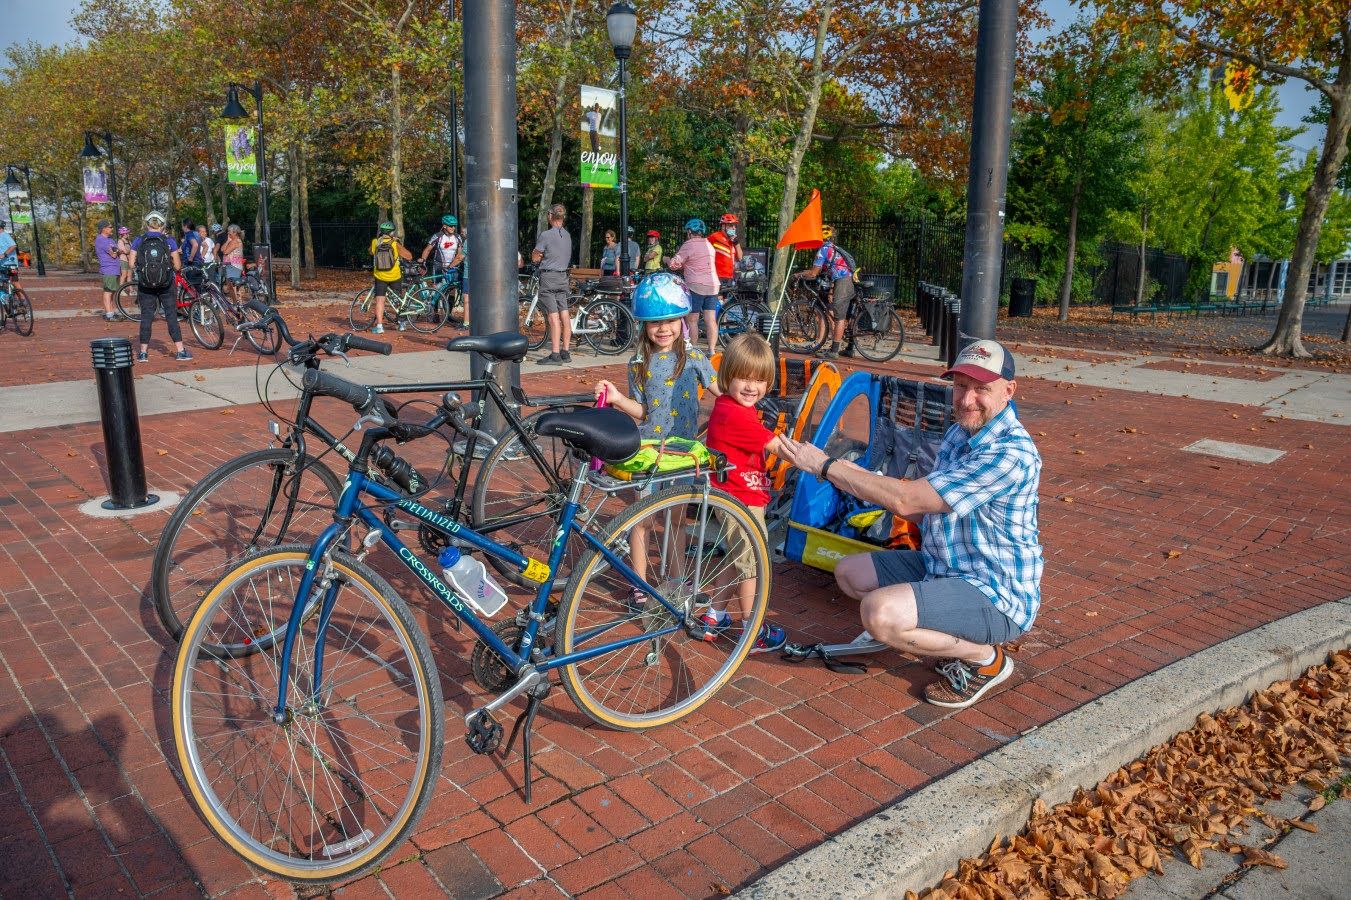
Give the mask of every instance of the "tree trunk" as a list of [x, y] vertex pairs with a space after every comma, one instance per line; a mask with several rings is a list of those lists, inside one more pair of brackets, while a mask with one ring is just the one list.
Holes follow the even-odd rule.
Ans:
[[1274, 292], [1274, 288], [1278, 266], [1276, 260], [1270, 261], [1269, 275], [1266, 290], [1263, 298], [1263, 302], [1269, 301], [1272, 297]]
[[89, 249], [87, 245], [86, 234], [84, 208], [84, 203], [76, 204], [77, 230], [79, 238], [80, 250], [80, 266], [81, 272], [89, 272]]
[[401, 182], [402, 170], [402, 143], [401, 72], [397, 64], [392, 67], [391, 82], [392, 98], [389, 125], [391, 137], [389, 174], [390, 180], [391, 211], [396, 233], [401, 240], [405, 240], [403, 198]]
[[[802, 117], [785, 172], [785, 181], [778, 219], [778, 234], [784, 233], [796, 213], [797, 194], [802, 162], [811, 143], [825, 75], [823, 62], [824, 48], [836, 0], [827, 0], [821, 9], [811, 65], [811, 80]], [[784, 286], [790, 249], [786, 247], [776, 249], [773, 260], [770, 297], [777, 297]]]
[[1076, 181], [1071, 202], [1067, 239], [1066, 263], [1064, 277], [1061, 287], [1059, 302], [1059, 321], [1068, 321], [1075, 261], [1077, 241], [1077, 222], [1082, 189], [1082, 181]]
[[594, 199], [594, 189], [588, 185], [583, 185], [582, 190], [581, 231], [579, 242], [578, 267], [583, 268], [591, 268], [590, 252], [593, 223]]
[[197, 179], [203, 194], [204, 202], [204, 218], [202, 224], [207, 224], [209, 229], [210, 224], [215, 221], [215, 213], [210, 182], [210, 173], [208, 168], [206, 171], [199, 173]]
[[230, 221], [228, 207], [229, 186], [228, 177], [228, 171], [224, 160], [222, 157], [222, 169], [220, 174], [219, 189], [219, 195], [221, 214], [220, 224], [223, 229], [228, 228]]
[[1346, 156], [1348, 133], [1351, 129], [1351, 71], [1343, 67], [1339, 75], [1326, 132], [1315, 176], [1304, 196], [1304, 206], [1299, 222], [1294, 252], [1277, 323], [1272, 337], [1256, 350], [1267, 355], [1306, 357], [1311, 355], [1303, 346], [1301, 337], [1303, 312], [1307, 293], [1307, 286], [1324, 218], [1337, 177]]
[[303, 248], [300, 230], [300, 224], [299, 155], [296, 145], [293, 141], [287, 150], [290, 205], [289, 229], [290, 235], [290, 284], [293, 289], [300, 288], [300, 274], [303, 263]]
[[1141, 215], [1141, 237], [1139, 247], [1139, 256], [1136, 291], [1134, 305], [1138, 306], [1142, 305], [1146, 282], [1147, 256], [1147, 240], [1148, 208], [1142, 206]]
[[65, 242], [63, 237], [64, 209], [63, 200], [59, 188], [54, 186], [53, 191], [53, 201], [55, 228], [53, 234], [51, 249], [52, 258], [55, 264], [59, 265], [63, 262]]
[[[545, 170], [537, 212], [537, 233], [541, 233], [548, 228], [547, 211], [553, 200], [561, 154], [565, 116], [568, 105], [568, 70], [564, 66], [555, 83], [553, 112], [548, 163]], [[558, 54], [565, 58], [570, 51], [573, 36], [576, 2], [572, 0], [568, 5], [563, 24], [562, 43]], [[589, 257], [589, 248], [581, 251]]]
[[316, 263], [314, 251], [313, 237], [308, 202], [308, 166], [309, 158], [308, 145], [302, 142], [300, 146], [299, 153], [301, 171], [300, 180], [300, 214], [303, 242], [304, 267], [306, 277], [313, 278], [315, 274]]

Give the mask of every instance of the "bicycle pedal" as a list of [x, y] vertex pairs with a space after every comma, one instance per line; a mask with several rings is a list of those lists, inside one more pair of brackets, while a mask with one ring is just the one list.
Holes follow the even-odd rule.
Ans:
[[472, 751], [477, 754], [489, 754], [495, 752], [501, 743], [503, 734], [503, 726], [486, 713], [481, 712], [471, 719], [465, 738], [466, 742]]

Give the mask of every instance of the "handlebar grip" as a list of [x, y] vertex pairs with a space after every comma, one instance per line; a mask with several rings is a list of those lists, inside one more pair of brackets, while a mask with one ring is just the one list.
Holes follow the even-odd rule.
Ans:
[[392, 344], [353, 334], [347, 334], [344, 339], [345, 346], [349, 348], [389, 356], [392, 351]]
[[361, 415], [374, 415], [386, 421], [385, 410], [373, 388], [357, 384], [318, 369], [307, 369], [303, 376], [302, 382], [306, 390], [318, 395], [333, 397], [351, 404]]

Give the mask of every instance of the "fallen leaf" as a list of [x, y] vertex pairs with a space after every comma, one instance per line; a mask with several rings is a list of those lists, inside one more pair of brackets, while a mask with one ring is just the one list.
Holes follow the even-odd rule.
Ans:
[[1180, 557], [1182, 554], [1182, 550], [1172, 549], [1166, 552], [1166, 559], [1174, 559]]
[[730, 887], [720, 882], [716, 882], [711, 886], [716, 894], [723, 896], [729, 896], [732, 892]]
[[233, 409], [223, 409], [220, 411], [220, 415], [224, 415], [228, 416], [230, 415], [234, 415], [235, 413]]
[[194, 375], [194, 379], [199, 382], [204, 382], [206, 379], [205, 375], [199, 374]]
[[1316, 794], [1310, 801], [1308, 805], [1308, 810], [1311, 812], [1315, 812], [1321, 810], [1326, 804], [1326, 798], [1321, 794]]
[[1073, 455], [1085, 455], [1086, 453], [1085, 451], [1081, 450], [1075, 450]]
[[1305, 444], [1303, 448], [1306, 449], [1310, 450], [1314, 449], [1314, 445], [1312, 444]]
[[1318, 833], [1318, 826], [1314, 823], [1296, 819], [1286, 820], [1290, 826], [1296, 828], [1312, 833]]
[[67, 451], [67, 456], [72, 458], [78, 456], [77, 452], [73, 451]]
[[1062, 502], [1067, 503], [1074, 503], [1074, 498], [1067, 496], [1061, 498]]
[[169, 451], [162, 449], [157, 449], [157, 455], [162, 456], [168, 455]]
[[1244, 857], [1241, 865], [1245, 866], [1264, 865], [1279, 869], [1287, 868], [1287, 862], [1278, 855], [1259, 848], [1243, 846], [1242, 850]]
[[1085, 617], [1096, 617], [1100, 614], [1094, 611], [1085, 612]]

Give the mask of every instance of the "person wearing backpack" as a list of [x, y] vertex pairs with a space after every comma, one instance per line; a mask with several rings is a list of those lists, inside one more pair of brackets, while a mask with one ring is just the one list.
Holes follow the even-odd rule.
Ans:
[[175, 360], [188, 361], [194, 358], [184, 346], [176, 307], [174, 290], [175, 282], [174, 273], [182, 269], [182, 260], [179, 248], [173, 237], [165, 233], [166, 221], [162, 213], [153, 210], [145, 216], [146, 231], [132, 242], [129, 262], [133, 277], [138, 287], [138, 301], [140, 308], [139, 347], [137, 362], [148, 362], [148, 346], [156, 310], [163, 310], [169, 334], [177, 351]]
[[384, 334], [383, 319], [385, 300], [390, 285], [400, 282], [402, 275], [400, 259], [412, 261], [412, 255], [394, 235], [395, 227], [392, 222], [380, 223], [378, 236], [372, 240], [370, 251], [373, 257], [373, 279], [372, 296], [375, 300], [375, 314], [374, 323], [370, 330], [374, 334]]
[[[822, 228], [823, 243], [814, 260], [812, 267], [792, 276], [798, 280], [816, 279], [824, 270], [832, 283], [832, 299], [828, 313], [832, 323], [830, 347], [817, 354], [821, 359], [837, 359], [840, 354], [840, 346], [847, 324], [847, 319], [850, 303], [855, 297], [854, 275], [856, 267], [853, 257], [833, 242], [833, 228], [827, 225]], [[852, 347], [845, 350], [845, 355], [852, 355]]]

